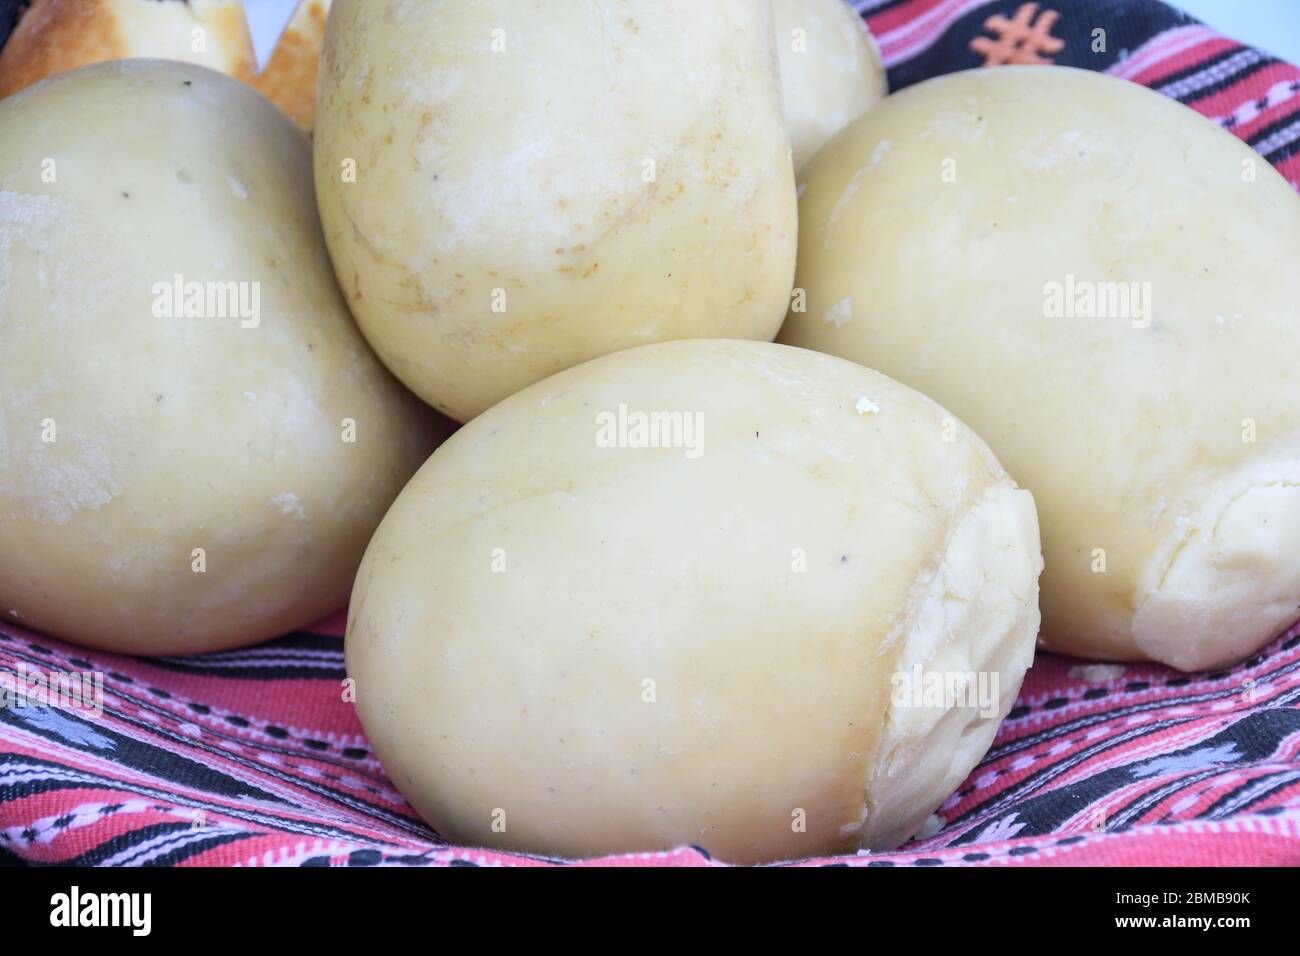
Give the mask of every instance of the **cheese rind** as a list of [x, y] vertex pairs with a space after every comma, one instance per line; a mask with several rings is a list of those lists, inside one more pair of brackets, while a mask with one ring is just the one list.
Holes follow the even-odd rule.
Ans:
[[[729, 862], [757, 862], [893, 845], [912, 835], [981, 757], [1032, 659], [1037, 624], [1038, 533], [1031, 496], [1013, 485], [981, 441], [930, 400], [874, 372], [828, 356], [764, 343], [689, 340], [629, 350], [576, 367], [515, 394], [466, 426], [432, 457], [400, 495], [367, 550], [350, 605], [345, 654], [367, 736], [396, 786], [440, 833], [468, 843], [579, 857], [698, 843]], [[984, 700], [895, 697], [895, 674], [916, 665], [965, 687], [997, 689]], [[638, 427], [661, 414], [658, 443]], [[861, 415], [855, 406], [865, 393], [880, 411]]]
[[[837, 138], [803, 174], [798, 280], [807, 308], [789, 315], [780, 340], [862, 362], [927, 393], [974, 427], [1038, 504], [1046, 564], [1043, 579], [1044, 644], [1053, 650], [1106, 660], [1154, 659], [1187, 670], [1220, 666], [1249, 656], [1300, 614], [1300, 549], [1295, 548], [1295, 484], [1300, 461], [1300, 198], [1260, 155], [1188, 108], [1139, 86], [1102, 75], [1059, 67], [1002, 67], [943, 76], [892, 95]], [[851, 300], [852, 321], [823, 321], [829, 309]]]

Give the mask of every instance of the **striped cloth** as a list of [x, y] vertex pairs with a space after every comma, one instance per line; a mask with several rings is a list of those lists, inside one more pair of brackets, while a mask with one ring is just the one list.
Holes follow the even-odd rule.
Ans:
[[1052, 58], [1056, 64], [1098, 71], [1146, 85], [1185, 104], [1217, 122], [1251, 145], [1300, 190], [1300, 68], [1227, 38], [1175, 8], [1149, 0], [1060, 0], [1054, 3], [986, 2], [979, 0], [857, 0], [853, 5], [863, 14], [878, 43], [889, 74], [891, 92], [934, 76], [985, 65], [985, 58], [970, 47], [973, 39], [990, 33], [984, 25], [998, 14], [1011, 19], [1021, 7], [1032, 7], [1036, 16], [1058, 12], [1051, 33], [1065, 44]]
[[[58, 707], [0, 706], [0, 862], [115, 865], [553, 865], [561, 861], [447, 845], [416, 817], [379, 766], [342, 691], [341, 614], [313, 628], [254, 648], [182, 659], [135, 659], [87, 651], [0, 623], [0, 684], [34, 686], [47, 674], [102, 674], [102, 715]], [[1245, 663], [1219, 672], [1188, 675], [1151, 665], [1096, 665], [1041, 653], [986, 758], [938, 813], [924, 836], [896, 852], [800, 862], [804, 865], [910, 866], [1300, 864], [1300, 625]], [[1210, 117], [1252, 145], [1300, 189], [1300, 70], [1227, 39], [1163, 4], [1114, 0], [1055, 2], [1051, 34], [1064, 42], [1055, 62], [1098, 70], [1153, 87]], [[994, 14], [1013, 18], [1021, 4], [950, 0], [857, 2], [881, 46], [893, 89], [984, 62], [972, 44]], [[594, 861], [608, 865], [721, 865], [698, 847]], [[1095, 51], [1097, 29], [1106, 31], [1105, 51]]]

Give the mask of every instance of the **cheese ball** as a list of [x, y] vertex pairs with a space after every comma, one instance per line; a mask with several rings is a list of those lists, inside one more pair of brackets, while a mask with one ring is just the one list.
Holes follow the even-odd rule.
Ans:
[[368, 349], [334, 283], [314, 208], [308, 140], [285, 116], [247, 87], [205, 68], [161, 61], [131, 60], [91, 66], [42, 81], [0, 104], [0, 616], [87, 646], [128, 653], [177, 654], [250, 644], [306, 624], [343, 605], [366, 543], [388, 505], [445, 432], [445, 424], [390, 376]]
[[560, 0], [550, 3], [337, 0], [327, 29], [315, 137], [316, 181], [324, 229], [340, 283], [365, 334], [388, 367], [422, 398], [462, 422], [546, 375], [609, 352], [662, 340], [716, 337], [772, 340], [790, 303], [797, 229], [794, 179], [783, 117], [770, 0], [630, 0], [613, 4]]
[[[476, 418], [435, 453], [396, 500], [366, 552], [349, 609], [345, 654], [364, 731], [396, 786], [441, 834], [458, 842], [569, 856], [658, 850], [692, 842], [728, 861], [746, 863], [895, 846], [913, 835], [984, 755], [1033, 657], [1041, 560], [1033, 498], [1013, 484], [979, 438], [929, 399], [875, 372], [833, 357], [767, 343], [697, 340], [642, 347], [592, 361], [533, 385]], [[932, 696], [935, 679], [952, 687], [952, 696]]]
[[773, 0], [786, 123], [791, 139], [796, 173], [800, 171], [836, 133], [860, 117], [887, 93], [887, 77], [876, 45], [860, 16], [843, 0]]
[[867, 363], [937, 399], [973, 426], [1039, 504], [1046, 566], [1042, 584], [1045, 646], [1097, 659], [1149, 659], [1191, 671], [1245, 659], [1300, 615], [1300, 199], [1258, 154], [1193, 111], [1141, 87], [1101, 75], [1062, 68], [1011, 67], [944, 76], [893, 95], [828, 146], [805, 173], [797, 286], [807, 295], [803, 311], [792, 311], [781, 340]]

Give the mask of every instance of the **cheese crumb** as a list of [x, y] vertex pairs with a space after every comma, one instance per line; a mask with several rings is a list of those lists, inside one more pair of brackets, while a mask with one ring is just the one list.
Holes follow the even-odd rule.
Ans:
[[1120, 665], [1108, 664], [1081, 664], [1071, 666], [1068, 671], [1068, 677], [1090, 683], [1103, 683], [1121, 678], [1126, 672], [1126, 668]]
[[835, 325], [838, 329], [844, 327], [852, 318], [852, 299], [847, 297], [829, 308], [824, 315], [824, 322]]

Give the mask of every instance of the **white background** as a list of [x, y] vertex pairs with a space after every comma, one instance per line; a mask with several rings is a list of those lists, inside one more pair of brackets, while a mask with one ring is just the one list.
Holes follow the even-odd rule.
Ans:
[[1173, 4], [1232, 38], [1244, 42], [1296, 64], [1300, 64], [1300, 0], [1174, 0]]

